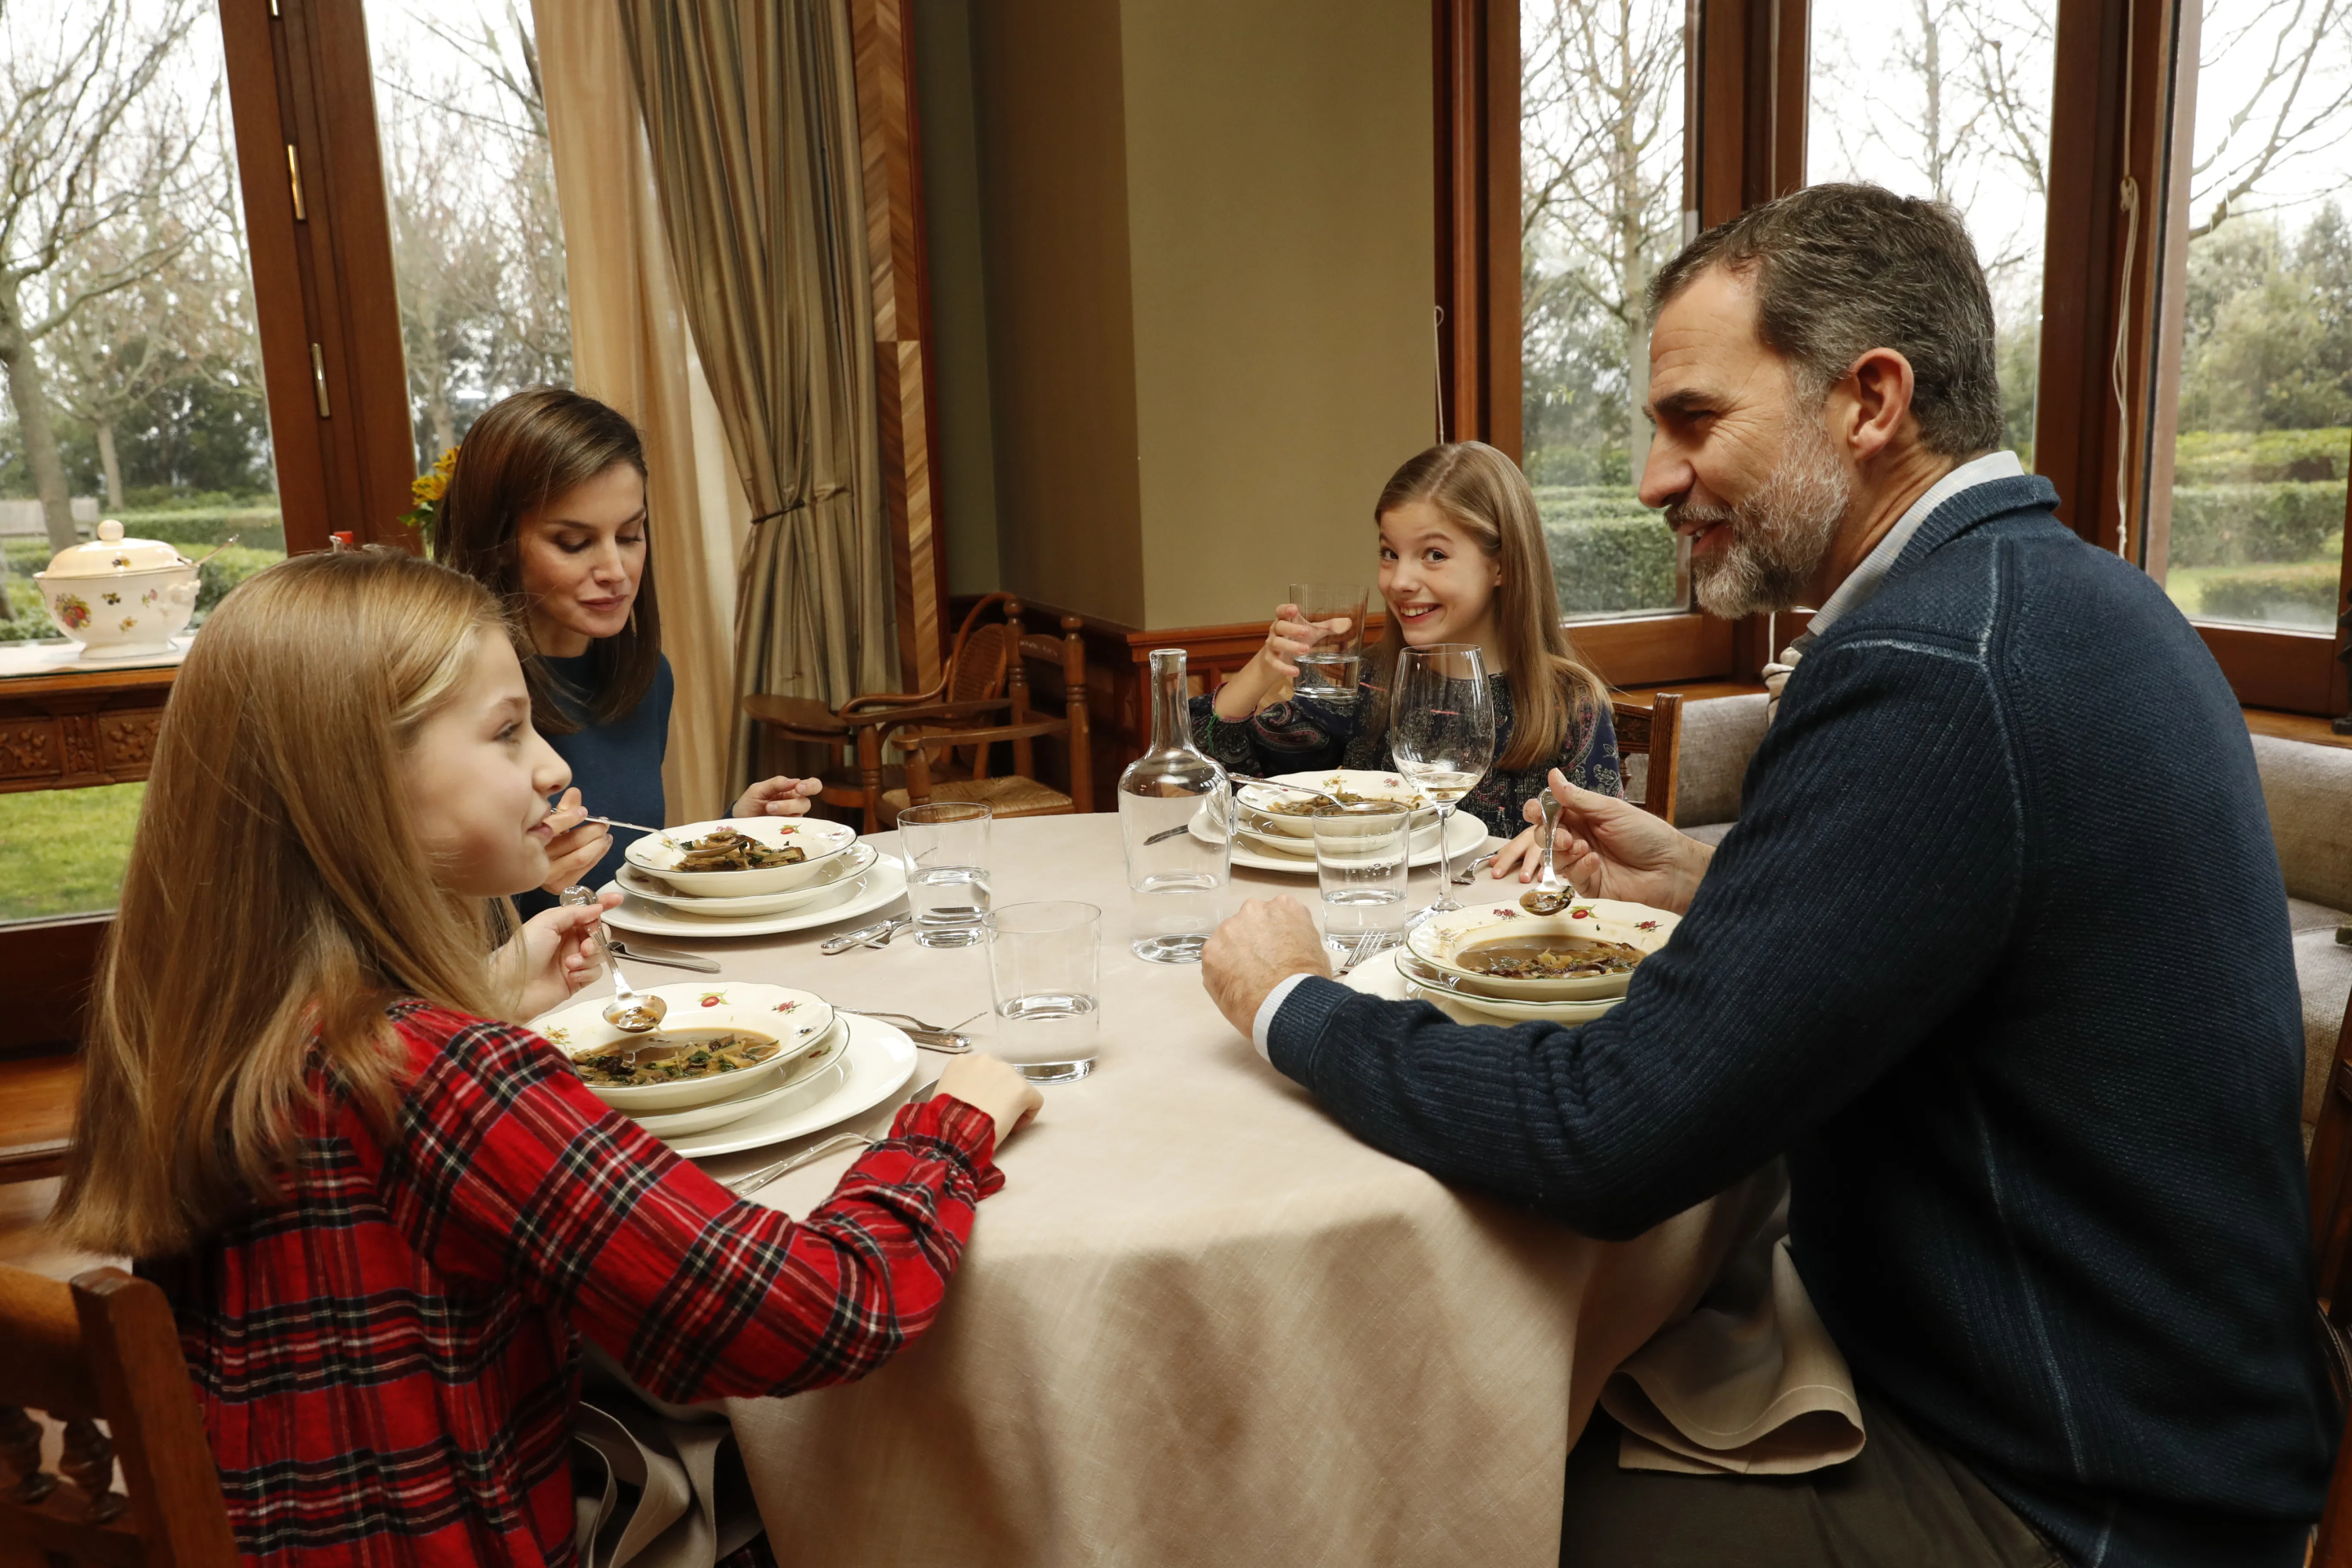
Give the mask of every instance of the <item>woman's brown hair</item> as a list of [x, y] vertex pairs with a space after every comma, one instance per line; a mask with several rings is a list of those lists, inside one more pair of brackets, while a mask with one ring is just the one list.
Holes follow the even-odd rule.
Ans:
[[[642, 442], [635, 426], [616, 410], [571, 389], [540, 386], [506, 398], [478, 416], [462, 442], [432, 527], [434, 559], [477, 579], [497, 595], [529, 647], [529, 601], [521, 583], [517, 533], [525, 516], [621, 463], [647, 474]], [[590, 646], [594, 688], [588, 717], [601, 724], [632, 712], [656, 680], [660, 662], [659, 617], [649, 544], [627, 627], [612, 637], [597, 639]], [[525, 659], [535, 727], [543, 734], [574, 733], [582, 724], [556, 701], [555, 679], [537, 657]]]
[[[1523, 770], [1559, 756], [1608, 698], [1606, 685], [1576, 655], [1559, 616], [1551, 569], [1532, 491], [1519, 468], [1504, 453], [1480, 442], [1435, 445], [1405, 462], [1388, 481], [1373, 509], [1375, 522], [1398, 507], [1426, 500], [1449, 522], [1467, 532], [1501, 569], [1492, 619], [1512, 683], [1513, 723], [1510, 747], [1496, 763], [1500, 769]], [[1383, 640], [1373, 652], [1373, 667], [1391, 689], [1398, 656], [1407, 647], [1400, 617], [1390, 613]]]
[[96, 989], [74, 1140], [53, 1222], [68, 1245], [103, 1254], [156, 1257], [187, 1250], [253, 1203], [268, 1201], [290, 1161], [312, 1053], [361, 1105], [387, 1121], [396, 1100], [399, 1047], [383, 1012], [389, 1000], [411, 994], [481, 1016], [502, 1008], [487, 963], [491, 905], [443, 890], [419, 870], [430, 863], [399, 784], [418, 730], [463, 681], [481, 638], [508, 636], [500, 608], [477, 582], [400, 552], [374, 551], [295, 557], [234, 591], [210, 617], [173, 682]]

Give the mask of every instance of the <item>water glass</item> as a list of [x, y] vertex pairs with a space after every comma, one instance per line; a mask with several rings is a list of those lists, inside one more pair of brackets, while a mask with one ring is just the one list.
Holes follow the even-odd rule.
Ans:
[[1401, 802], [1366, 802], [1311, 818], [1325, 934], [1360, 957], [1394, 944], [1404, 931], [1410, 857], [1411, 809]]
[[1091, 1071], [1098, 1046], [1100, 910], [1094, 905], [1065, 900], [1009, 904], [990, 913], [984, 921], [996, 1026], [991, 1050], [1033, 1082], [1061, 1083], [1084, 1078]]
[[1361, 669], [1365, 614], [1370, 594], [1364, 586], [1294, 583], [1289, 588], [1290, 601], [1298, 608], [1302, 620], [1320, 624], [1345, 616], [1349, 624], [1346, 632], [1319, 636], [1310, 651], [1298, 658], [1294, 693], [1327, 700], [1351, 696], [1356, 690]]
[[908, 893], [919, 944], [930, 948], [968, 947], [983, 940], [982, 923], [990, 910], [989, 848], [992, 812], [988, 805], [974, 803], [943, 802], [907, 806], [896, 819], [908, 871]]

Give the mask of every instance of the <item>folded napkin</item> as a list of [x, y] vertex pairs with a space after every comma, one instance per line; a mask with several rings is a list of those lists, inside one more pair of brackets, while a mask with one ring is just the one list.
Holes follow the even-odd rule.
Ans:
[[[1611, 1375], [1599, 1399], [1625, 1429], [1619, 1458], [1622, 1468], [1701, 1473], [1794, 1474], [1841, 1463], [1858, 1455], [1865, 1437], [1850, 1371], [1811, 1303], [1787, 1247], [1785, 1173], [1779, 1200], [1733, 1250], [1692, 1312], [1662, 1329]], [[1359, 964], [1341, 983], [1370, 994], [1402, 1000], [1408, 990], [1391, 953]], [[1461, 1024], [1487, 1025], [1495, 1021], [1460, 1006], [1440, 993], [1425, 998]]]
[[602, 1351], [591, 1345], [572, 1429], [576, 1545], [583, 1568], [709, 1568], [758, 1534], [762, 1525], [733, 1446], [732, 1426], [718, 1410], [667, 1405], [638, 1390]]

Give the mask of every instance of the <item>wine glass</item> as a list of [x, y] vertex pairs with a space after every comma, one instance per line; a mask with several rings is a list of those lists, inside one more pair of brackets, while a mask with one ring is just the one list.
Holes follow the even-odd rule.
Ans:
[[1412, 925], [1463, 907], [1453, 899], [1448, 828], [1456, 802], [1476, 785], [1492, 763], [1496, 722], [1481, 647], [1465, 644], [1442, 644], [1402, 651], [1394, 675], [1389, 747], [1397, 768], [1437, 804], [1442, 872], [1437, 901], [1412, 917]]

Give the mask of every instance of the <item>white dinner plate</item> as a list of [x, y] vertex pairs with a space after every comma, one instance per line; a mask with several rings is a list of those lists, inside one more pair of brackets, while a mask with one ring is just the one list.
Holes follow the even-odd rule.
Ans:
[[1523, 1004], [1465, 996], [1434, 988], [1424, 988], [1406, 979], [1397, 967], [1396, 949], [1370, 957], [1339, 979], [1339, 983], [1364, 994], [1392, 999], [1428, 1001], [1455, 1022], [1469, 1025], [1507, 1025], [1540, 1020], [1570, 1026], [1591, 1021], [1617, 1005], [1623, 998], [1612, 998], [1595, 1003], [1566, 1004]]
[[881, 910], [904, 898], [907, 884], [903, 866], [895, 855], [879, 855], [873, 868], [855, 887], [844, 889], [832, 899], [771, 915], [732, 919], [696, 916], [632, 897], [603, 916], [604, 922], [625, 931], [677, 939], [682, 942], [782, 934], [835, 924]]
[[845, 1079], [848, 1063], [846, 1016], [837, 1015], [814, 1050], [787, 1069], [783, 1082], [772, 1089], [681, 1111], [635, 1117], [640, 1127], [658, 1137], [667, 1139], [709, 1131], [763, 1111], [778, 1112], [814, 1106], [835, 1092]]
[[820, 1131], [868, 1111], [902, 1088], [914, 1072], [918, 1050], [906, 1033], [881, 1021], [856, 1015], [841, 1015], [848, 1019], [847, 1073], [840, 1088], [817, 1104], [801, 1109], [763, 1110], [707, 1131], [666, 1139], [675, 1152], [689, 1158], [703, 1158], [765, 1147]]
[[828, 896], [836, 895], [873, 867], [878, 852], [871, 843], [860, 842], [827, 862], [824, 869], [807, 885], [776, 893], [735, 897], [698, 896], [677, 892], [655, 875], [625, 862], [617, 869], [615, 881], [625, 893], [648, 902], [702, 918], [737, 918], [775, 914], [811, 904]]
[[[1245, 831], [1237, 838], [1232, 857], [1234, 866], [1309, 876], [1315, 875], [1316, 864], [1310, 846], [1305, 855], [1276, 854], [1262, 849]], [[1448, 820], [1447, 837], [1457, 858], [1485, 841], [1488, 834], [1484, 823], [1473, 815], [1458, 811]], [[1439, 857], [1435, 833], [1415, 834], [1410, 865], [1416, 868], [1437, 864]], [[1195, 836], [1213, 844], [1215, 834], [1205, 826], [1202, 814], [1196, 814], [1191, 827]]]

